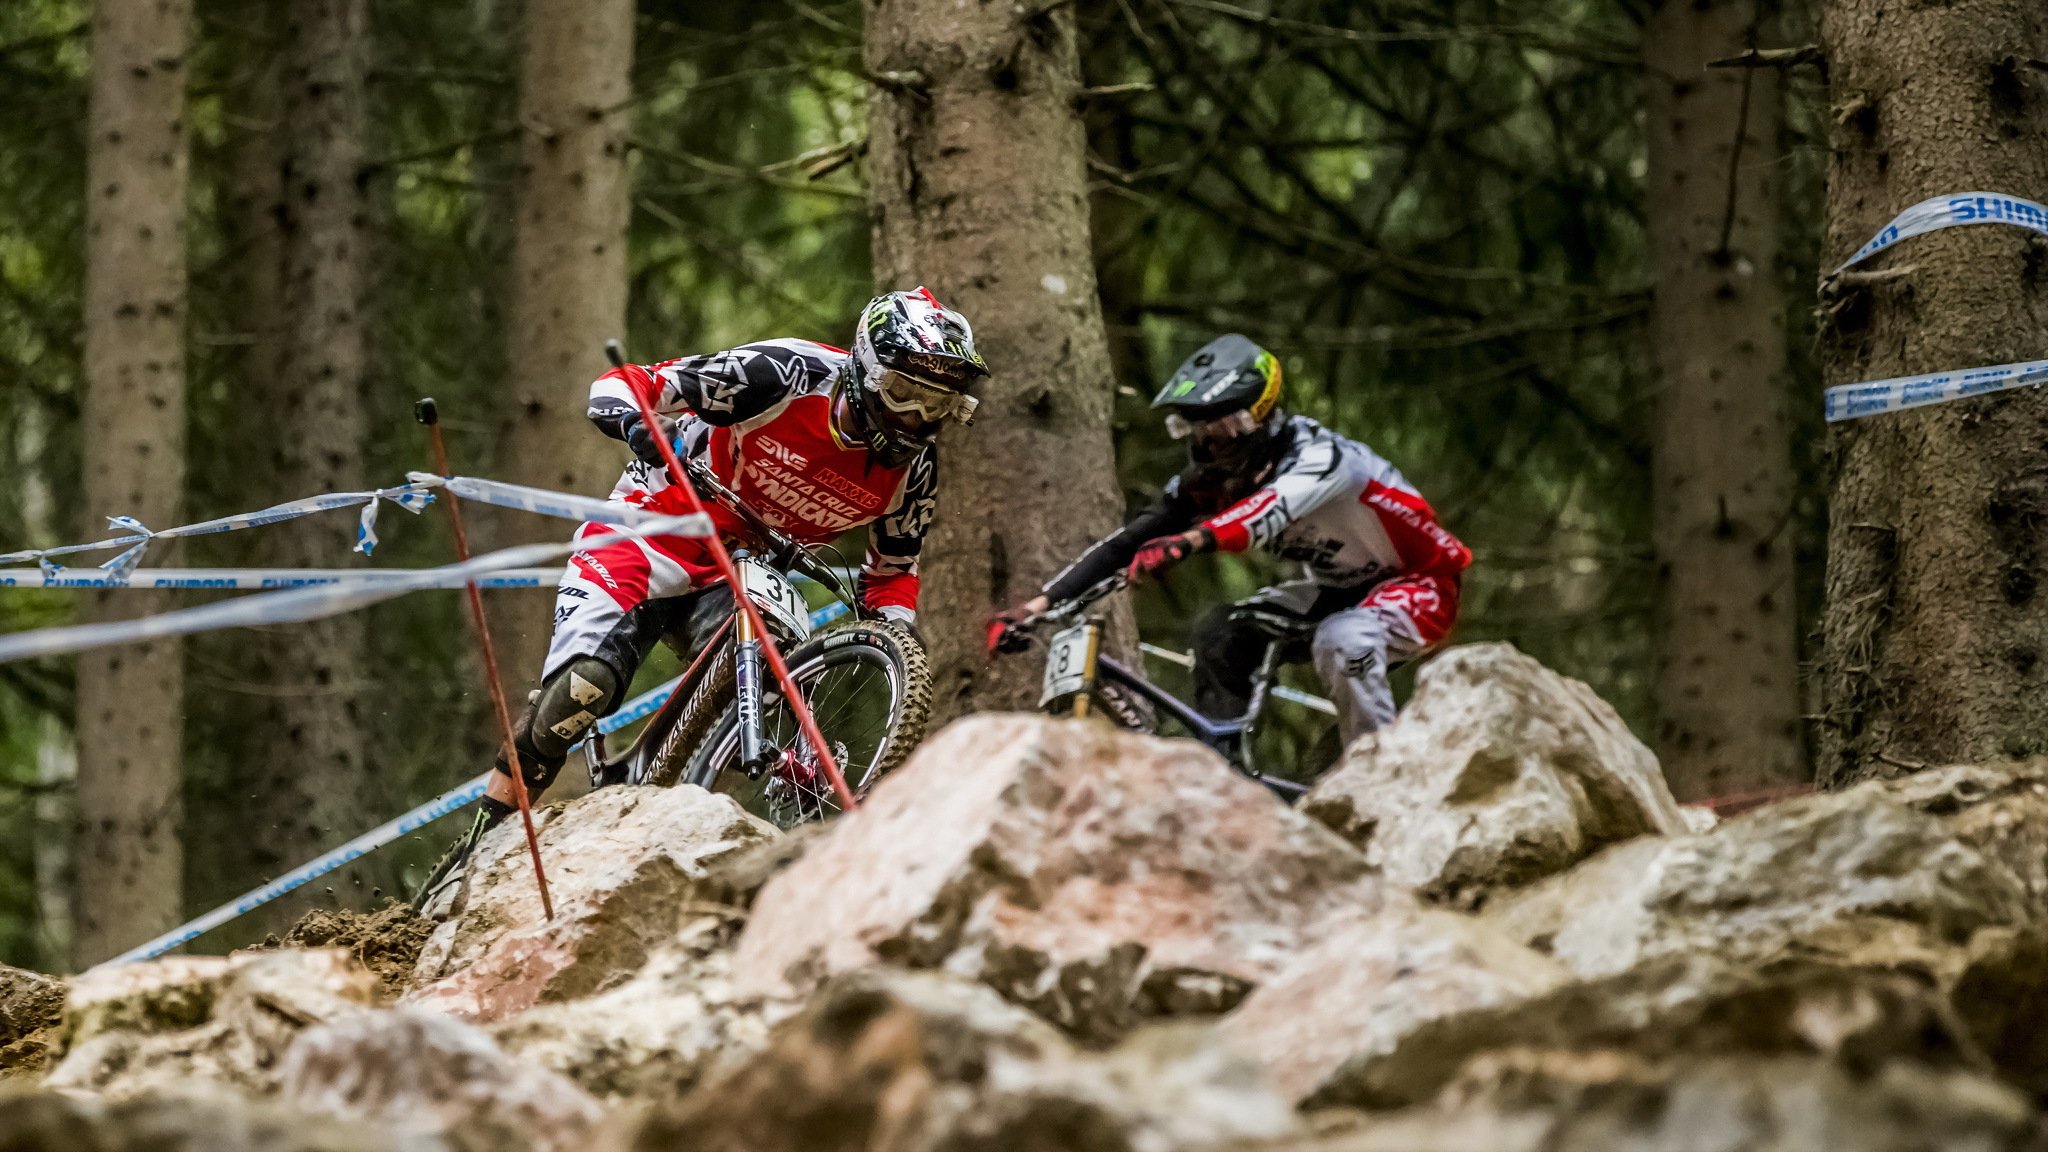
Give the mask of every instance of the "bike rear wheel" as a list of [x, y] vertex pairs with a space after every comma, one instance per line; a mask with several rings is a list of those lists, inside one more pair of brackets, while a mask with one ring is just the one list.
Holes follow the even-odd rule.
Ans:
[[[854, 794], [864, 795], [877, 779], [903, 761], [926, 734], [932, 695], [927, 655], [904, 630], [879, 622], [863, 622], [822, 633], [786, 653], [789, 667]], [[695, 752], [684, 778], [712, 791], [731, 795], [750, 812], [783, 827], [838, 814], [841, 802], [818, 765], [796, 717], [771, 679], [762, 701], [761, 731], [767, 744], [785, 750], [780, 763], [751, 778], [739, 763], [738, 702], [729, 704]]]

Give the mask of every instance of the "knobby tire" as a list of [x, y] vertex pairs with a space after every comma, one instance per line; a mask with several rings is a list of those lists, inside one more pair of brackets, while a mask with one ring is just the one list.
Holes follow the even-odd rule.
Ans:
[[[789, 650], [786, 661], [808, 696], [831, 670], [866, 663], [892, 669], [895, 688], [890, 715], [886, 719], [879, 759], [857, 765], [841, 761], [850, 789], [863, 796], [878, 779], [901, 764], [924, 738], [930, 718], [933, 693], [927, 654], [908, 632], [884, 621], [863, 621], [819, 634]], [[713, 791], [748, 793], [761, 784], [737, 768], [738, 701], [732, 699], [728, 675], [727, 694], [716, 721], [697, 744], [682, 778]], [[837, 802], [828, 802], [817, 811], [796, 815], [772, 812], [758, 798], [741, 800], [755, 814], [785, 825], [836, 813]], [[763, 699], [764, 717], [786, 712], [779, 691], [770, 686]], [[828, 740], [839, 738], [829, 715], [818, 718]]]

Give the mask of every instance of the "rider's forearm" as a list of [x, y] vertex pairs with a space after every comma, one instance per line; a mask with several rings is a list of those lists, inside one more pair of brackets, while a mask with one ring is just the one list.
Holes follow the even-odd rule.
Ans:
[[1042, 593], [1054, 602], [1070, 599], [1128, 566], [1145, 542], [1187, 526], [1185, 520], [1180, 520], [1161, 505], [1156, 504], [1148, 508], [1117, 532], [1099, 541], [1044, 586]]
[[626, 369], [618, 368], [608, 372], [594, 381], [590, 387], [586, 415], [603, 434], [616, 440], [625, 441], [630, 426], [640, 419], [640, 411], [626, 374]]
[[920, 588], [920, 580], [914, 568], [909, 571], [883, 571], [863, 570], [858, 581], [858, 597], [863, 608], [886, 618], [911, 619], [915, 617]]

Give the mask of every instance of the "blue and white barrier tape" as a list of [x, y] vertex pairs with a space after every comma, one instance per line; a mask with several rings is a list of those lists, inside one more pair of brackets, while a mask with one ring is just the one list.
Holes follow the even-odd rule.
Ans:
[[[403, 579], [419, 570], [409, 569], [138, 569], [123, 577], [98, 568], [79, 569], [60, 568], [54, 569], [0, 569], [0, 588], [176, 590], [183, 589], [256, 591], [355, 583], [375, 583]], [[485, 589], [521, 589], [555, 587], [563, 570], [555, 566], [505, 570], [478, 577], [474, 583]]]
[[423, 489], [442, 487], [463, 499], [562, 519], [628, 526], [637, 526], [660, 518], [664, 514], [615, 501], [552, 491], [504, 482], [470, 477], [440, 477], [430, 473], [412, 472], [407, 474], [411, 485]]
[[1898, 215], [1830, 275], [1835, 275], [1909, 238], [1956, 226], [1991, 223], [2010, 224], [2048, 235], [2048, 207], [2033, 201], [2000, 193], [1970, 192], [1931, 198], [1916, 204]]
[[147, 545], [153, 540], [212, 535], [291, 520], [324, 511], [363, 504], [354, 551], [372, 555], [378, 539], [374, 528], [380, 501], [390, 501], [417, 515], [434, 499], [422, 485], [409, 484], [377, 491], [332, 493], [300, 499], [258, 510], [153, 532], [129, 516], [108, 517], [110, 527], [126, 530], [126, 534], [94, 542], [0, 554], [0, 564], [35, 562], [47, 564], [51, 557], [128, 546], [127, 550], [102, 566], [106, 571], [123, 572], [134, 569]]
[[105, 963], [109, 965], [156, 958], [210, 931], [281, 897], [315, 879], [348, 864], [370, 852], [466, 806], [484, 793], [490, 775], [488, 771], [465, 783], [219, 907]]
[[1960, 398], [2048, 382], [2048, 359], [1951, 372], [1938, 373], [1837, 386], [1825, 391], [1826, 421], [1835, 422], [1945, 402]]
[[[486, 772], [449, 791], [171, 931], [117, 957], [107, 963], [123, 963], [159, 957], [207, 932], [265, 905], [314, 880], [465, 807], [483, 794], [491, 774]], [[680, 681], [680, 676], [633, 699], [615, 714], [599, 721], [597, 730], [608, 733], [623, 728], [657, 710]]]
[[663, 514], [611, 501], [471, 477], [441, 477], [428, 473], [409, 473], [407, 485], [370, 492], [346, 492], [317, 495], [258, 510], [153, 532], [130, 516], [109, 517], [109, 525], [125, 534], [93, 542], [0, 554], [0, 565], [34, 562], [54, 570], [53, 557], [126, 546], [126, 550], [98, 569], [118, 577], [135, 570], [147, 545], [156, 540], [218, 534], [287, 521], [322, 511], [362, 505], [354, 551], [370, 556], [379, 541], [374, 527], [380, 502], [392, 502], [417, 515], [434, 499], [432, 489], [443, 487], [462, 498], [557, 518], [635, 527], [658, 518]]
[[706, 536], [713, 530], [708, 515], [693, 514], [674, 517], [658, 517], [635, 526], [577, 540], [532, 544], [499, 550], [461, 563], [430, 569], [412, 570], [392, 579], [288, 589], [129, 620], [49, 628], [0, 636], [0, 663], [225, 628], [306, 621], [328, 617], [425, 589], [457, 587], [496, 571], [532, 566], [577, 552], [650, 535]]
[[[2048, 361], [2025, 362], [1865, 382], [1828, 388], [1825, 394], [1825, 416], [1830, 423], [1940, 403], [1961, 398], [2048, 382]], [[2002, 222], [2048, 235], [2048, 205], [2000, 193], [1974, 192], [1931, 198], [1904, 210], [1829, 276], [1833, 277], [1908, 238], [1956, 226]]]

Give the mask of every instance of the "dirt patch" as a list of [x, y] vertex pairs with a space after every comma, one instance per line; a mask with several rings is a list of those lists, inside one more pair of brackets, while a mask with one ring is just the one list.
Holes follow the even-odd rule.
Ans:
[[366, 913], [335, 909], [313, 909], [288, 931], [283, 939], [266, 942], [288, 947], [345, 947], [378, 977], [380, 996], [392, 1000], [409, 987], [417, 960], [435, 924], [413, 914], [407, 904], [394, 903], [378, 911]]

